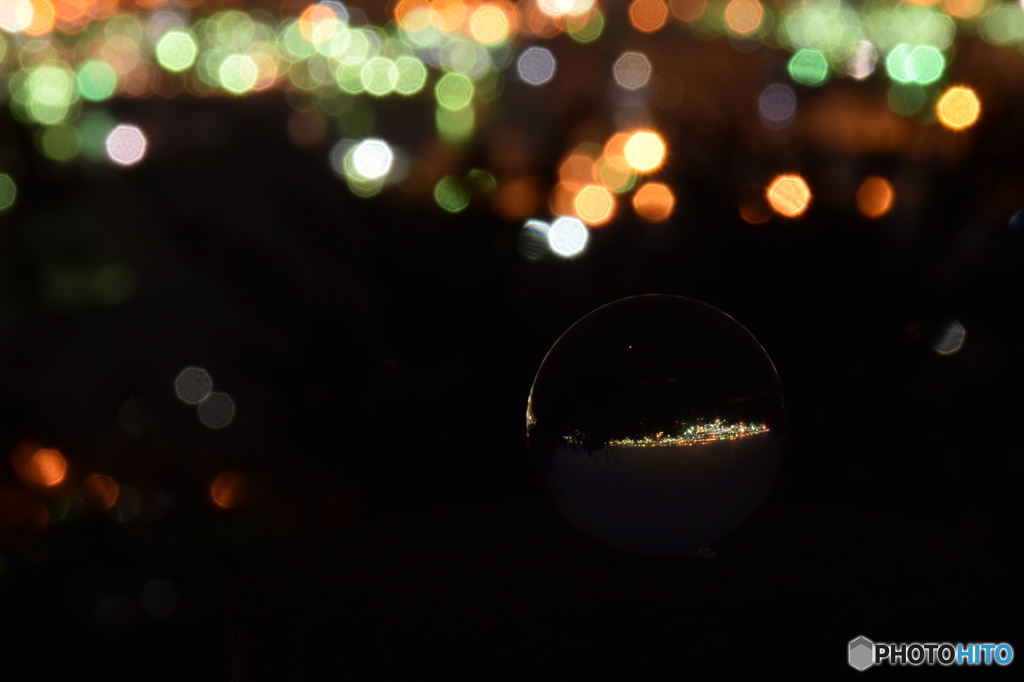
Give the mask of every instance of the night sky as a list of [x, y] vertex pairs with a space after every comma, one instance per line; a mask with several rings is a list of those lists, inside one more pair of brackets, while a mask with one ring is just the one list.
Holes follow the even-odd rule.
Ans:
[[[591, 230], [586, 252], [569, 259], [549, 252], [534, 261], [520, 251], [522, 220], [505, 220], [485, 196], [455, 215], [438, 208], [429, 194], [392, 187], [368, 199], [355, 197], [327, 160], [344, 126], [327, 115], [327, 132], [312, 143], [287, 128], [303, 99], [282, 87], [245, 96], [118, 97], [92, 106], [148, 132], [146, 159], [129, 168], [82, 156], [64, 163], [44, 157], [35, 141], [41, 127], [0, 112], [0, 168], [18, 183], [17, 203], [0, 214], [0, 451], [13, 455], [0, 470], [0, 675], [84, 671], [149, 679], [225, 679], [229, 673], [228, 609], [232, 576], [251, 558], [307, 533], [350, 528], [383, 516], [544, 498], [526, 449], [525, 408], [534, 374], [553, 342], [585, 313], [620, 298], [653, 292], [690, 297], [725, 311], [752, 332], [776, 366], [786, 402], [787, 448], [775, 498], [940, 523], [987, 547], [1001, 565], [1019, 568], [1018, 492], [1024, 475], [1018, 438], [1024, 363], [1020, 350], [1024, 210], [1024, 58], [1017, 47], [995, 47], [963, 33], [942, 83], [975, 86], [986, 109], [974, 128], [959, 132], [885, 108], [888, 80], [881, 69], [863, 82], [836, 77], [820, 88], [795, 85], [800, 107], [787, 130], [767, 130], [757, 118], [757, 95], [766, 84], [785, 79], [788, 51], [722, 37], [704, 40], [678, 24], [649, 35], [630, 29], [623, 3], [606, 3], [607, 35], [587, 46], [560, 36], [546, 41], [560, 58], [557, 79], [543, 91], [508, 78], [503, 96], [480, 110], [474, 138], [454, 148], [435, 139], [431, 95], [367, 101], [375, 113], [373, 133], [423, 160], [438, 175], [485, 168], [501, 183], [524, 174], [551, 189], [561, 160], [583, 141], [602, 142], [616, 131], [622, 98], [607, 74], [622, 49], [646, 49], [657, 70], [674, 73], [683, 87], [678, 104], [648, 113], [670, 152], [654, 177], [677, 193], [673, 217], [656, 225], [640, 220], [623, 200], [613, 221]], [[801, 173], [815, 195], [804, 215], [751, 224], [740, 216], [739, 202], [780, 173]], [[230, 425], [211, 430], [175, 395], [174, 378], [187, 367], [202, 367], [236, 406]], [[15, 452], [58, 449], [69, 463], [65, 480], [56, 488], [37, 485], [15, 473]], [[889, 177], [897, 195], [891, 212], [873, 221], [857, 213], [853, 196], [865, 175]], [[94, 472], [111, 476], [121, 488], [117, 505], [100, 510], [84, 483]], [[221, 472], [237, 473], [239, 504], [219, 509], [209, 487]], [[965, 332], [962, 346], [946, 356], [935, 351], [954, 320]], [[133, 398], [140, 411], [138, 434], [125, 429], [122, 408]], [[154, 579], [172, 584], [174, 598], [158, 599]], [[554, 217], [540, 204], [535, 218]]]

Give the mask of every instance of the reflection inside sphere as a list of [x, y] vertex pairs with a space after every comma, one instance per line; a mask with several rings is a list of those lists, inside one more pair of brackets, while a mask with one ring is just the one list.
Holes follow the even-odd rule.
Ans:
[[718, 541], [740, 526], [765, 499], [781, 467], [785, 426], [781, 387], [773, 364], [756, 339], [731, 317], [708, 305], [679, 296], [651, 295], [627, 298], [605, 305], [582, 318], [559, 338], [544, 359], [536, 375], [527, 406], [527, 433], [530, 452], [546, 490], [563, 515], [582, 531], [611, 547], [644, 554], [684, 554]]

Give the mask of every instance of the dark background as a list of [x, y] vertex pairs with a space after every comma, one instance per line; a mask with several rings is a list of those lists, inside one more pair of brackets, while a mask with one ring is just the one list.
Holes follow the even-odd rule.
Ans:
[[[18, 181], [18, 202], [0, 220], [0, 450], [9, 454], [27, 439], [62, 451], [70, 463], [68, 481], [58, 492], [34, 492], [54, 514], [69, 500], [65, 518], [33, 532], [7, 522], [0, 543], [4, 668], [47, 676], [56, 669], [158, 679], [224, 679], [228, 674], [228, 612], [232, 577], [248, 559], [302, 534], [356, 525], [384, 515], [543, 497], [525, 453], [525, 403], [533, 376], [549, 345], [578, 318], [606, 302], [643, 293], [677, 294], [704, 301], [732, 315], [761, 342], [782, 377], [791, 445], [775, 494], [781, 498], [945, 523], [1010, 567], [1021, 544], [1016, 499], [1024, 474], [1017, 436], [1022, 382], [1020, 276], [1024, 186], [1019, 53], [1005, 53], [967, 38], [949, 79], [974, 82], [992, 104], [976, 127], [951, 143], [965, 147], [956, 159], [904, 147], [887, 151], [838, 149], [811, 135], [814, 115], [847, 106], [829, 97], [858, 90], [882, 104], [885, 75], [798, 92], [802, 107], [788, 137], [756, 129], [756, 113], [736, 113], [786, 60], [766, 47], [742, 54], [728, 44], [675, 35], [675, 49], [705, 56], [703, 80], [676, 63], [686, 88], [680, 105], [657, 120], [673, 155], [658, 177], [676, 190], [679, 204], [671, 221], [650, 226], [623, 209], [612, 224], [593, 231], [587, 251], [579, 258], [528, 260], [516, 248], [521, 225], [501, 221], [483, 201], [454, 216], [395, 188], [370, 201], [354, 198], [326, 161], [335, 137], [302, 149], [287, 136], [290, 102], [277, 91], [239, 99], [114, 100], [109, 112], [150, 132], [147, 160], [126, 170], [84, 160], [61, 166], [38, 155], [31, 130], [4, 114], [0, 143], [6, 168]], [[531, 142], [529, 164], [551, 182], [558, 162], [587, 131], [614, 132], [603, 72], [590, 102], [552, 100], [549, 112], [530, 112], [536, 94], [513, 82], [474, 143], [456, 155], [464, 170], [486, 164], [511, 126]], [[736, 210], [741, 191], [785, 171], [801, 171], [816, 195], [802, 218], [747, 225]], [[187, 366], [204, 367], [238, 407], [233, 423], [221, 431], [208, 430], [174, 394], [173, 379]], [[96, 471], [138, 491], [142, 512], [125, 523], [82, 502], [81, 482]], [[871, 222], [855, 212], [851, 196], [862, 175], [894, 177], [896, 209]], [[416, 138], [418, 118], [433, 115], [429, 103], [378, 103], [378, 134]], [[89, 276], [113, 263], [130, 272], [130, 295], [112, 305], [90, 296]], [[153, 618], [138, 605], [143, 585], [157, 577], [175, 585], [179, 604], [170, 616]], [[212, 505], [207, 487], [225, 469], [244, 476], [246, 500], [229, 512]], [[153, 427], [140, 436], [122, 430], [117, 411], [132, 396], [150, 401]], [[967, 337], [959, 352], [941, 357], [930, 345], [952, 318], [963, 324]], [[584, 47], [565, 42], [563, 71], [603, 68], [616, 52], [610, 45], [586, 68]], [[955, 134], [915, 121], [936, 147]], [[115, 616], [98, 616], [97, 606], [111, 594], [121, 601]], [[17, 476], [5, 465], [0, 487], [19, 488]], [[726, 88], [715, 77], [736, 67], [736, 85]], [[701, 130], [701, 111], [726, 120]]]

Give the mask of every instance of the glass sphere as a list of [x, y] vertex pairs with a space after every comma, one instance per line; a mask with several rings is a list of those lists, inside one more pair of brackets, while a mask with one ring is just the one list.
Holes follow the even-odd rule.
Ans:
[[785, 423], [781, 386], [774, 365], [757, 340], [737, 321], [712, 306], [680, 296], [646, 295], [622, 299], [600, 307], [577, 321], [551, 347], [537, 371], [527, 404], [527, 437], [529, 449], [547, 494], [567, 520], [594, 539], [620, 550], [651, 555], [678, 555], [700, 550], [728, 535], [752, 515], [770, 491], [782, 464]]

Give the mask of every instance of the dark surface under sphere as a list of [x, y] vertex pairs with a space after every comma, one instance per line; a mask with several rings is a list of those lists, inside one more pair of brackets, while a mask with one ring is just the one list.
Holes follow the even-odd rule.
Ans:
[[679, 296], [649, 295], [622, 299], [604, 306], [583, 317], [558, 339], [540, 366], [528, 401], [527, 430], [530, 449], [547, 492], [568, 520], [594, 538], [615, 548], [646, 554], [676, 554], [692, 551], [722, 539], [746, 520], [766, 497], [781, 467], [785, 424], [780, 382], [772, 362], [755, 338], [733, 318], [706, 304]]

